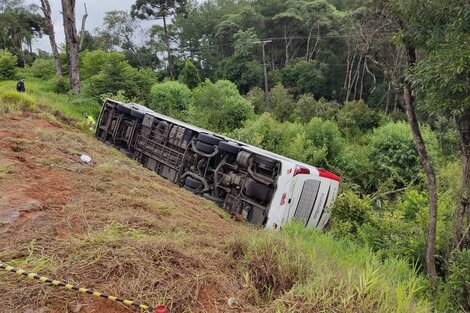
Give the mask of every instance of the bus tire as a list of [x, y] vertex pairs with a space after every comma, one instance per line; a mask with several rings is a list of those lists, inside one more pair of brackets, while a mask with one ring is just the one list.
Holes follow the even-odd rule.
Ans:
[[268, 187], [265, 185], [254, 181], [248, 185], [246, 191], [247, 195], [250, 197], [262, 202], [266, 201], [268, 197], [269, 191]]
[[117, 103], [119, 104], [116, 105], [116, 109], [121, 112], [123, 113], [130, 114], [131, 112], [131, 108], [129, 108], [129, 107], [122, 104]]
[[219, 150], [232, 154], [237, 155], [239, 152], [241, 148], [238, 144], [230, 142], [221, 141], [218, 145]]
[[212, 135], [203, 133], [199, 133], [198, 138], [197, 136], [198, 141], [204, 142], [204, 143], [212, 145], [218, 145], [222, 140], [222, 139]]
[[200, 141], [199, 140], [196, 144], [196, 149], [204, 153], [210, 154], [214, 152], [214, 146]]
[[192, 190], [195, 190], [202, 186], [202, 182], [199, 181], [188, 176], [185, 180], [185, 186]]
[[139, 111], [135, 110], [131, 110], [130, 113], [130, 115], [139, 119], [144, 119], [145, 114]]

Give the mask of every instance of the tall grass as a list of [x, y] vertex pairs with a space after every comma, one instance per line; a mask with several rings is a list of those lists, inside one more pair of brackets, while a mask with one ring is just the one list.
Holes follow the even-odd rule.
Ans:
[[[59, 112], [65, 116], [77, 119], [83, 119], [83, 113], [86, 112], [95, 116], [99, 115], [100, 105], [93, 100], [82, 96], [76, 96], [69, 94], [57, 94], [52, 91], [54, 87], [52, 81], [47, 81], [37, 78], [27, 77], [25, 82], [26, 86], [26, 95], [32, 98], [40, 106], [46, 107]], [[0, 94], [16, 90], [16, 81], [0, 81]]]
[[298, 225], [289, 225], [280, 233], [260, 231], [246, 238], [238, 239], [231, 244], [232, 255], [241, 261], [239, 268], [244, 278], [258, 294], [257, 303], [263, 302], [276, 312], [431, 312], [431, 307], [424, 295], [428, 287], [427, 281], [414, 270], [409, 268], [408, 263], [403, 260], [395, 259], [380, 260], [370, 249], [358, 246], [350, 242], [336, 239], [311, 229], [305, 229]]

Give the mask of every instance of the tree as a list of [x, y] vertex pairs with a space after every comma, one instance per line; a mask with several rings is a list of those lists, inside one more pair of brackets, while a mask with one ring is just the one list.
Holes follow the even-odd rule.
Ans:
[[51, 47], [55, 62], [56, 74], [58, 76], [62, 76], [62, 67], [60, 57], [55, 38], [55, 33], [53, 24], [51, 16], [52, 15], [49, 0], [41, 0], [41, 8], [44, 15], [47, 33], [50, 41]]
[[194, 99], [189, 111], [189, 118], [191, 123], [221, 133], [226, 133], [242, 126], [242, 123], [253, 116], [254, 112], [250, 103], [240, 95], [236, 87], [232, 82], [224, 80], [220, 80], [214, 83], [207, 80], [194, 89], [193, 94]]
[[167, 19], [173, 16], [177, 13], [184, 11], [185, 7], [187, 3], [187, 0], [136, 0], [136, 2], [131, 8], [131, 14], [133, 18], [146, 19], [162, 19], [163, 23], [167, 53], [168, 69], [171, 77], [173, 77], [173, 72], [171, 54], [171, 43], [167, 25]]
[[283, 84], [278, 84], [272, 88], [270, 93], [272, 112], [275, 118], [280, 121], [284, 121], [289, 120], [292, 116], [294, 112], [295, 108], [295, 103], [292, 96], [288, 92], [288, 90], [284, 88]]
[[17, 61], [17, 57], [8, 51], [2, 50], [0, 50], [0, 80], [10, 80], [15, 78], [17, 67], [16, 68]]
[[188, 111], [192, 98], [191, 90], [186, 85], [176, 81], [166, 81], [166, 82], [154, 84], [151, 89], [150, 96], [149, 107], [158, 112], [179, 119], [186, 120]]
[[187, 85], [190, 89], [193, 89], [198, 86], [201, 81], [199, 74], [196, 68], [192, 62], [188, 59], [186, 59], [184, 65], [184, 67], [182, 71], [179, 76], [178, 80], [182, 83]]
[[[426, 251], [426, 262], [427, 272], [432, 285], [435, 287], [438, 279], [436, 267], [435, 254], [438, 201], [437, 185], [435, 172], [428, 153], [421, 131], [416, 111], [416, 99], [411, 80], [407, 77], [403, 83], [403, 100], [405, 104], [406, 112], [420, 160], [422, 166], [427, 179], [429, 198], [429, 218]], [[401, 36], [399, 44], [403, 47], [404, 52], [406, 71], [412, 71], [416, 65], [417, 53], [417, 49], [422, 43], [422, 31], [426, 32], [428, 26], [422, 17], [423, 13], [433, 15], [428, 5], [427, 1], [417, 1], [413, 3], [409, 3], [402, 0], [391, 0], [384, 3], [384, 13], [388, 15], [395, 20], [401, 32]]]
[[470, 37], [468, 26], [470, 22], [470, 7], [466, 1], [460, 0], [450, 3], [443, 1], [436, 1], [431, 8], [422, 7], [432, 12], [427, 12], [430, 19], [426, 22], [426, 27], [424, 48], [428, 53], [426, 57], [418, 61], [416, 66], [410, 76], [410, 80], [423, 98], [427, 109], [433, 112], [456, 119], [459, 136], [462, 160], [463, 179], [458, 208], [456, 215], [454, 243], [454, 248], [459, 249], [470, 246], [470, 235], [468, 230], [469, 226], [465, 226], [464, 222], [465, 214], [467, 215], [467, 224], [470, 225], [470, 84], [470, 48], [468, 44], [461, 44], [469, 41]]
[[285, 46], [285, 64], [287, 64], [291, 58], [290, 54], [290, 50], [293, 44], [293, 40], [296, 34], [297, 29], [299, 28], [303, 20], [300, 15], [299, 17], [298, 12], [287, 11], [277, 14], [273, 19], [273, 21], [282, 27], [283, 31], [283, 35]]
[[75, 0], [62, 0], [62, 7], [63, 21], [65, 34], [69, 77], [72, 90], [75, 95], [80, 95], [80, 75], [79, 52], [79, 39], [77, 35], [76, 25], [75, 18]]

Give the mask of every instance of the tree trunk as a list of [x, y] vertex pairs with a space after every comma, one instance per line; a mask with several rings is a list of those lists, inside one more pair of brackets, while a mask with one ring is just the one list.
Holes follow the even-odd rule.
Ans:
[[81, 51], [83, 46], [85, 36], [85, 32], [86, 20], [88, 16], [87, 7], [85, 2], [84, 4], [85, 14], [83, 15], [82, 20], [80, 36], [80, 40], [79, 51]]
[[470, 235], [462, 232], [465, 216], [467, 213], [467, 223], [470, 223], [470, 121], [470, 109], [466, 109], [457, 121], [457, 126], [460, 138], [461, 146], [462, 159], [463, 175], [461, 191], [459, 204], [459, 208], [457, 212], [454, 239], [456, 250], [466, 246], [464, 242], [466, 236]]
[[41, 0], [41, 8], [43, 12], [45, 18], [46, 26], [49, 36], [51, 47], [52, 53], [55, 61], [56, 71], [56, 75], [61, 77], [62, 75], [62, 66], [58, 49], [55, 38], [55, 34], [54, 27], [52, 21], [51, 14], [51, 10], [49, 2], [49, 0]]
[[[406, 107], [406, 112], [420, 160], [427, 179], [429, 196], [429, 217], [426, 254], [426, 265], [429, 278], [434, 288], [437, 283], [437, 274], [435, 260], [436, 230], [437, 222], [437, 215], [438, 199], [436, 179], [435, 173], [430, 160], [420, 129], [415, 110], [415, 99], [412, 93], [411, 83], [409, 81], [405, 81], [404, 88], [404, 100]], [[410, 68], [414, 67], [416, 60], [416, 52], [414, 47], [406, 47], [407, 59], [407, 66]]]
[[166, 15], [163, 15], [163, 19], [165, 38], [165, 42], [167, 50], [168, 64], [168, 70], [171, 78], [173, 78], [173, 69], [171, 57], [171, 51], [170, 42], [168, 34], [166, 19]]
[[76, 27], [75, 16], [75, 0], [62, 0], [63, 19], [65, 35], [67, 49], [67, 56], [69, 68], [69, 74], [70, 82], [72, 90], [75, 95], [80, 95], [80, 79], [79, 56], [79, 45]]

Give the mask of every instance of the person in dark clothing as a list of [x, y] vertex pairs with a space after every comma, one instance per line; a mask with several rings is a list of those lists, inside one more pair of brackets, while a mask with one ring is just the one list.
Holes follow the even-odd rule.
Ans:
[[22, 80], [18, 81], [16, 88], [18, 92], [23, 92], [27, 91], [25, 89], [24, 79], [20, 79]]

